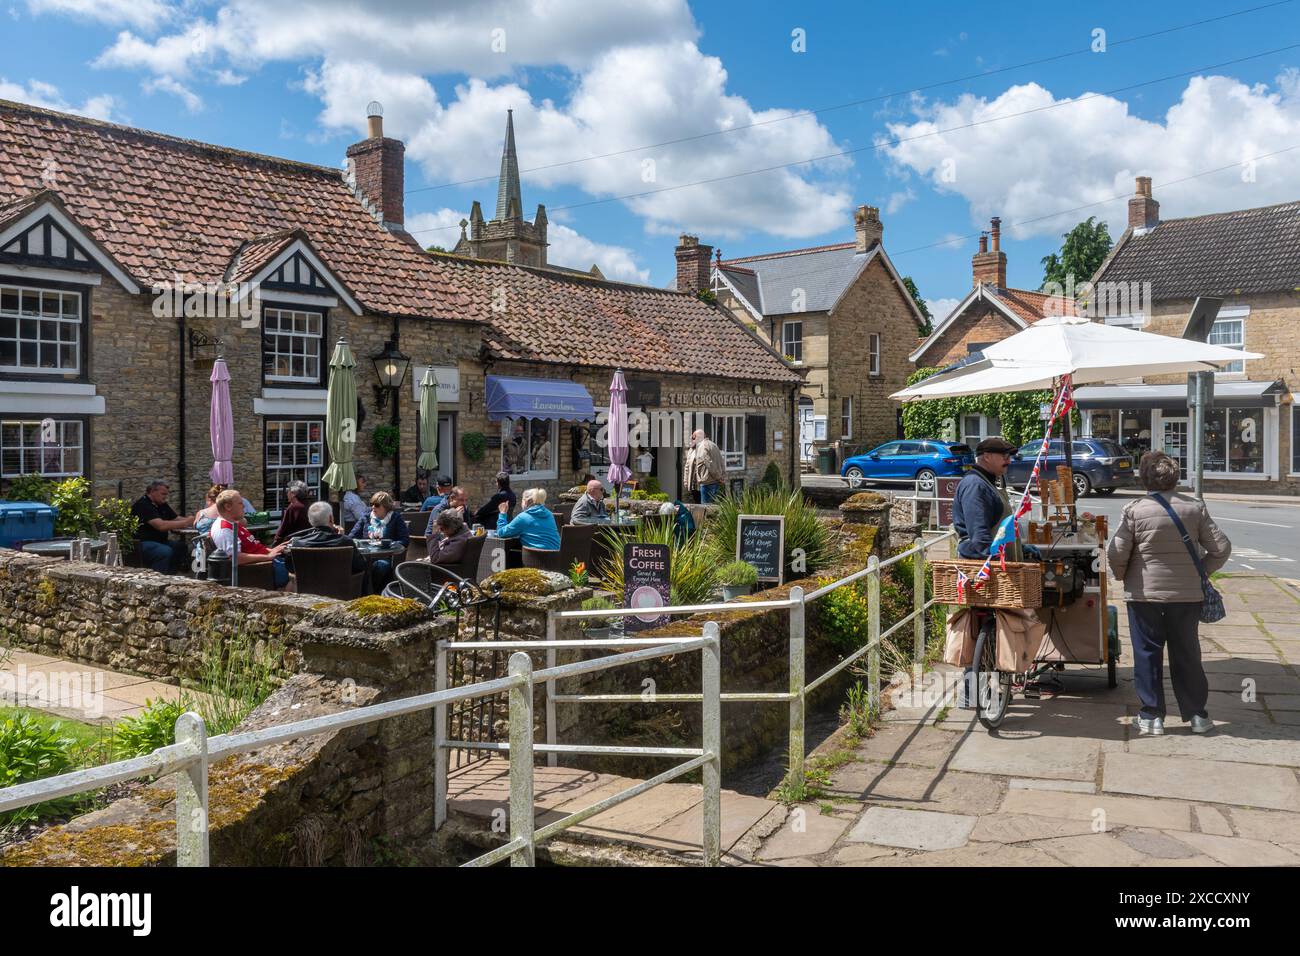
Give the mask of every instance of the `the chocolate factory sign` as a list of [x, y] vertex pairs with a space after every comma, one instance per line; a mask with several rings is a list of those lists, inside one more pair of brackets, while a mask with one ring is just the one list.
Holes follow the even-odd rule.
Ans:
[[715, 407], [781, 407], [785, 399], [778, 395], [757, 395], [740, 393], [681, 391], [665, 391], [662, 395], [662, 405], [669, 406], [698, 408]]

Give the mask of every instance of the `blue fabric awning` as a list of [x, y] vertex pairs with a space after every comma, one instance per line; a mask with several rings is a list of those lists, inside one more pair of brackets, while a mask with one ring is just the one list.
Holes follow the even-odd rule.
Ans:
[[488, 375], [486, 379], [486, 402], [489, 419], [494, 421], [518, 417], [577, 421], [594, 420], [595, 412], [592, 398], [584, 387], [575, 382], [567, 380], [543, 380], [505, 377]]

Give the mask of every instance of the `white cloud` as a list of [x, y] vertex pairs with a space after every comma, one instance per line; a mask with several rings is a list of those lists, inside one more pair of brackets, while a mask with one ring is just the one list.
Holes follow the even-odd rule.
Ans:
[[924, 300], [936, 327], [945, 319], [960, 302], [957, 298], [928, 299]]
[[[607, 278], [642, 283], [649, 283], [650, 273], [637, 265], [633, 251], [625, 247], [597, 242], [566, 225], [551, 221], [548, 226], [549, 247], [547, 251], [548, 263], [586, 271], [595, 263]], [[451, 250], [459, 239], [459, 224], [468, 214], [444, 207], [436, 211], [410, 214], [406, 216], [405, 227], [423, 247], [436, 246]]]
[[112, 120], [119, 108], [118, 100], [110, 94], [102, 94], [87, 98], [80, 107], [70, 103], [53, 84], [31, 79], [26, 86], [8, 81], [0, 76], [0, 98], [29, 104], [35, 106], [105, 120]]
[[164, 92], [178, 97], [183, 103], [189, 112], [196, 113], [202, 110], [203, 102], [201, 98], [186, 86], [173, 78], [168, 76], [160, 76], [143, 82], [142, 87], [147, 93]]
[[[1106, 219], [1116, 237], [1126, 224], [1126, 205], [1122, 200], [1029, 223], [1024, 222], [1077, 206], [1130, 195], [1137, 175], [1152, 175], [1163, 217], [1172, 218], [1294, 200], [1300, 193], [1300, 149], [1259, 161], [1251, 171], [1242, 161], [1300, 143], [1300, 76], [1293, 68], [1280, 75], [1272, 88], [1266, 84], [1249, 85], [1225, 76], [1194, 77], [1159, 122], [1134, 116], [1125, 102], [1105, 95], [1058, 108], [1041, 108], [1066, 101], [1035, 83], [1013, 86], [992, 100], [967, 94], [951, 102], [915, 105], [916, 122], [890, 123], [888, 139], [911, 139], [882, 150], [896, 166], [923, 175], [938, 192], [959, 194], [968, 202], [971, 220], [978, 225], [999, 214], [1014, 237], [1062, 233], [1090, 214]], [[936, 131], [1028, 110], [1038, 111], [954, 132]], [[1231, 168], [1184, 182], [1175, 181], [1223, 165]]]
[[916, 198], [915, 192], [909, 187], [904, 190], [892, 193], [886, 198], [883, 210], [886, 215], [892, 215], [899, 211], [908, 203]]
[[[575, 187], [601, 200], [649, 193], [624, 200], [654, 235], [689, 230], [715, 238], [732, 238], [756, 230], [788, 238], [812, 236], [850, 223], [851, 196], [837, 177], [852, 163], [840, 158], [731, 179], [737, 173], [837, 151], [831, 133], [810, 115], [767, 124], [790, 114], [784, 109], [759, 110], [727, 89], [727, 74], [719, 58], [704, 55], [696, 45], [698, 31], [686, 0], [548, 0], [522, 4], [499, 0], [450, 0], [433, 6], [425, 0], [357, 4], [354, 0], [310, 0], [293, 6], [262, 0], [225, 0], [214, 14], [190, 19], [174, 32], [150, 41], [126, 30], [95, 60], [95, 66], [140, 69], [194, 95], [195, 84], [248, 75], [266, 62], [304, 63], [303, 89], [322, 100], [321, 124], [327, 131], [364, 133], [366, 103], [378, 99], [385, 108], [385, 132], [408, 140], [408, 154], [433, 180], [496, 177], [506, 108], [514, 108], [522, 167], [544, 166], [701, 133], [766, 124], [722, 135], [524, 174], [527, 188]], [[524, 68], [558, 68], [569, 92], [563, 102], [535, 99], [525, 86]], [[434, 68], [439, 75], [465, 75], [465, 81], [451, 90], [437, 90], [426, 76]], [[716, 183], [666, 192], [657, 189], [716, 178]]]
[[33, 15], [50, 14], [64, 15], [77, 19], [88, 20], [112, 25], [125, 24], [141, 30], [152, 31], [172, 18], [174, 11], [171, 5], [161, 0], [27, 0], [27, 8]]

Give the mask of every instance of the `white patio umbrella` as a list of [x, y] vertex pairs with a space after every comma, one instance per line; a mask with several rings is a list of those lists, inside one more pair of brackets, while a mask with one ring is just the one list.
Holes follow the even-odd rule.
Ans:
[[890, 396], [905, 401], [1052, 388], [1063, 375], [1070, 375], [1073, 386], [1132, 378], [1147, 375], [1208, 371], [1232, 361], [1261, 358], [1261, 354], [1094, 322], [1082, 317], [1048, 317], [1004, 340], [982, 349], [984, 359], [931, 377]]

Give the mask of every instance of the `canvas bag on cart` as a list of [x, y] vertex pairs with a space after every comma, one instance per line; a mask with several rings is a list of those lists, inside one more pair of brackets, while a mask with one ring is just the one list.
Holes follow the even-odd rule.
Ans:
[[[997, 622], [997, 667], [1001, 672], [1026, 673], [1042, 646], [1047, 628], [1032, 610], [999, 608], [995, 610]], [[972, 663], [977, 635], [976, 615], [969, 609], [961, 609], [948, 618], [944, 661], [951, 665], [965, 667]]]

